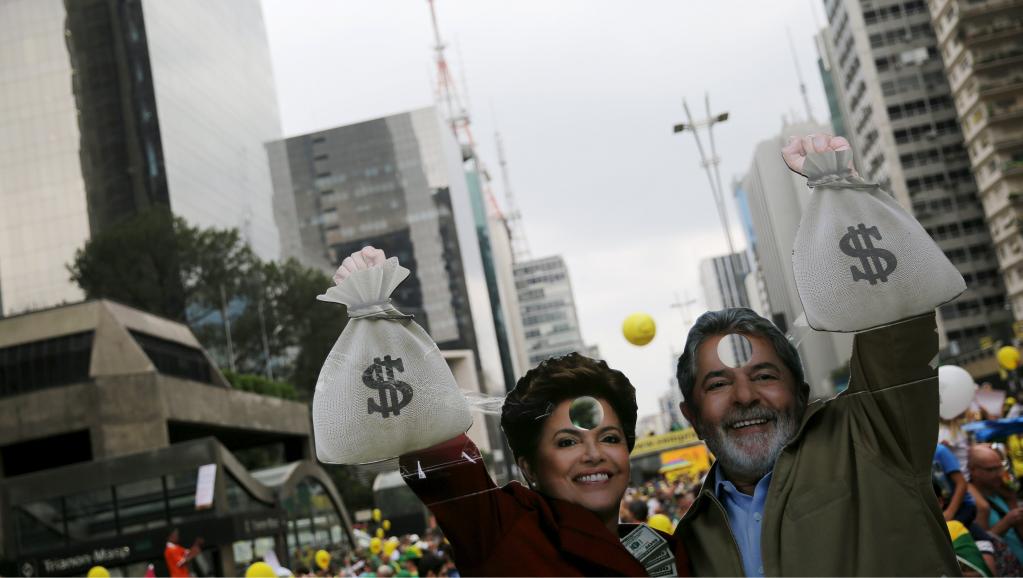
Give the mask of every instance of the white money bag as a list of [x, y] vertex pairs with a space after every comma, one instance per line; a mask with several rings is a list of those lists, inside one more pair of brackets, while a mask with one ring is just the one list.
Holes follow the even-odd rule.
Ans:
[[843, 151], [808, 154], [803, 169], [812, 192], [794, 241], [792, 256], [794, 277], [808, 324], [815, 330], [842, 332], [861, 331], [932, 311], [937, 307], [954, 299], [966, 289], [963, 277], [917, 221], [877, 184], [866, 182], [851, 171], [852, 151]]
[[422, 327], [400, 312], [389, 302], [390, 295], [410, 273], [391, 257], [383, 264], [354, 272], [339, 285], [332, 287], [316, 299], [348, 305], [349, 321], [323, 364], [315, 389], [312, 408], [314, 435], [317, 458], [324, 463], [357, 464], [380, 461], [435, 445], [464, 433], [472, 423], [469, 407], [439, 349]]

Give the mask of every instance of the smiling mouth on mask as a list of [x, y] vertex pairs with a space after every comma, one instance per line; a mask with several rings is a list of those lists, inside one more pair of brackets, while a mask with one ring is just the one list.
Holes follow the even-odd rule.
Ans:
[[748, 427], [754, 426], [761, 425], [768, 423], [773, 420], [765, 418], [757, 418], [753, 419], [744, 420], [732, 423], [728, 428], [734, 430], [739, 430], [744, 429]]

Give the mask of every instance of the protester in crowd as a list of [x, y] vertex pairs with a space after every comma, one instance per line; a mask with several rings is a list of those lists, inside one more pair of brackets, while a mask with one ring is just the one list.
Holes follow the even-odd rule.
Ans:
[[938, 442], [944, 445], [950, 449], [959, 463], [959, 467], [960, 471], [966, 471], [967, 467], [969, 444], [968, 436], [962, 427], [965, 416], [959, 416], [951, 420], [939, 419], [938, 438]]
[[646, 502], [640, 499], [631, 498], [633, 499], [626, 499], [622, 501], [622, 510], [620, 514], [620, 521], [624, 523], [644, 523], [648, 518], [648, 506]]
[[951, 450], [940, 442], [936, 448], [934, 459], [934, 467], [936, 472], [940, 474], [939, 480], [945, 490], [949, 491], [949, 496], [943, 507], [943, 515], [946, 521], [956, 519], [966, 527], [973, 525], [977, 510], [975, 500], [968, 491], [968, 483], [960, 468], [958, 460]]
[[977, 519], [978, 523], [992, 534], [1003, 539], [1018, 560], [1023, 562], [1023, 543], [1020, 538], [1023, 533], [1023, 508], [1018, 504], [1016, 496], [1006, 490], [1003, 480], [1007, 471], [1001, 454], [990, 446], [981, 443], [970, 448], [969, 461], [970, 483], [977, 499], [978, 514]]
[[180, 536], [178, 528], [174, 528], [168, 536], [164, 554], [165, 560], [171, 578], [184, 578], [192, 575], [189, 568], [189, 563], [201, 553], [201, 546], [202, 542], [201, 538], [196, 540], [191, 547], [187, 549], [179, 544]]
[[[514, 482], [498, 488], [489, 476], [479, 450], [465, 434], [428, 449], [401, 456], [400, 465], [405, 481], [430, 509], [452, 545], [456, 566], [467, 575], [646, 575], [646, 569], [619, 540], [631, 527], [619, 524], [619, 507], [630, 478], [629, 454], [635, 442], [636, 406], [635, 389], [623, 374], [600, 362], [575, 353], [545, 361], [522, 377], [503, 403], [501, 423], [516, 461], [530, 487]], [[384, 262], [384, 252], [367, 247], [345, 259], [334, 277], [339, 284], [352, 273]], [[683, 549], [666, 535], [679, 575], [689, 575]], [[583, 404], [596, 422], [581, 426], [569, 415], [575, 404]]]

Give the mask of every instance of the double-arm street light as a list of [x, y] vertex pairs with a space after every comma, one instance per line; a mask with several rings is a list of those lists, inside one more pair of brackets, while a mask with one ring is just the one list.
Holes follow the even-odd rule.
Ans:
[[[674, 125], [674, 134], [688, 131], [692, 133], [697, 145], [702, 165], [706, 172], [717, 207], [727, 241], [730, 261], [735, 253], [723, 193], [718, 165], [720, 160], [717, 155], [713, 133], [713, 126], [728, 119], [729, 113], [725, 112], [713, 116], [710, 111], [709, 96], [705, 95], [707, 118], [699, 121], [694, 121], [686, 101], [683, 98], [683, 107], [687, 118], [687, 122]], [[699, 134], [699, 129], [707, 127], [711, 151], [711, 157], [707, 159]], [[710, 170], [713, 166], [713, 174]]]

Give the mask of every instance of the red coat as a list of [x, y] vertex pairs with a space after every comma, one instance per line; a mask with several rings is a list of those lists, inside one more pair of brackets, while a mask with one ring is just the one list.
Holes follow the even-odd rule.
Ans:
[[[402, 456], [400, 463], [404, 480], [436, 517], [438, 524], [453, 547], [454, 561], [463, 576], [647, 576], [647, 572], [595, 514], [580, 506], [561, 500], [546, 497], [515, 482], [498, 488], [488, 474], [478, 449], [469, 438], [463, 435], [429, 449]], [[690, 576], [688, 560], [680, 541], [662, 533], [669, 541], [675, 554], [679, 576]], [[622, 536], [633, 528], [623, 524], [619, 529]]]

